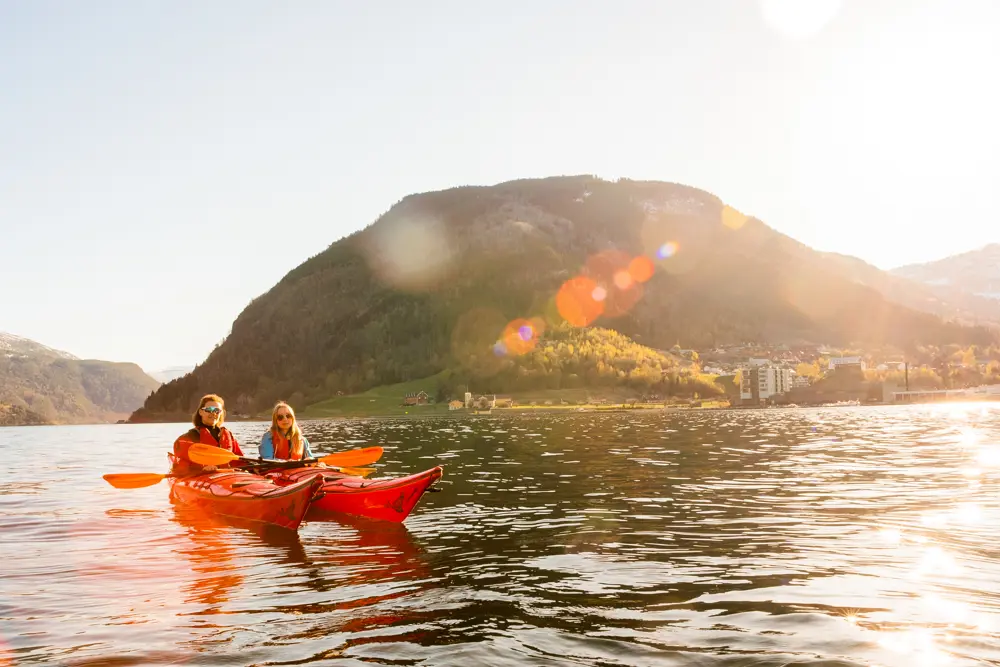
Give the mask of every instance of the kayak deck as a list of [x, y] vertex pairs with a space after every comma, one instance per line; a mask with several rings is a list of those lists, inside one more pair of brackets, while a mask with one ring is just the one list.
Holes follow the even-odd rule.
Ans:
[[304, 467], [273, 471], [267, 474], [278, 485], [300, 484], [307, 479], [321, 479], [322, 487], [318, 496], [311, 504], [310, 516], [326, 514], [345, 514], [394, 522], [402, 522], [407, 518], [427, 489], [443, 475], [443, 467], [437, 466], [431, 469], [400, 478], [383, 478], [367, 479], [355, 476], [350, 476], [320, 467]]
[[280, 485], [268, 478], [238, 470], [227, 470], [218, 472], [174, 479], [171, 486], [171, 497], [217, 515], [275, 525], [295, 531], [303, 519], [311, 502], [323, 485], [323, 481], [316, 477], [305, 478], [292, 484]]

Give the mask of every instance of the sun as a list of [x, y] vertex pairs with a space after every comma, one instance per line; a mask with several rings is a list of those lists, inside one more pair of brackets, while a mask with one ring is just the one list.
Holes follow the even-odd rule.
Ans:
[[817, 34], [838, 14], [843, 0], [759, 0], [760, 9], [765, 23], [771, 28], [785, 36], [794, 39], [805, 39]]

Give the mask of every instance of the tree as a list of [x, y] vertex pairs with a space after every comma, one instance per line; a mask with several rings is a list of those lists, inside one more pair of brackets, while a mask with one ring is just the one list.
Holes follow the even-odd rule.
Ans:
[[814, 379], [821, 377], [821, 371], [819, 365], [815, 363], [799, 363], [796, 367], [795, 371], [797, 375]]

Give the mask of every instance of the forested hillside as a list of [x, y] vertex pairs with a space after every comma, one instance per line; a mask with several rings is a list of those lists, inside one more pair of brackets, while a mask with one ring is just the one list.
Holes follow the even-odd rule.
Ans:
[[[699, 347], [742, 341], [852, 343], [887, 343], [909, 348], [922, 343], [990, 344], [995, 338], [990, 330], [953, 324], [895, 303], [843, 271], [840, 264], [724, 204], [715, 196], [683, 185], [623, 180], [615, 183], [585, 176], [509, 182], [491, 187], [467, 187], [406, 197], [367, 229], [341, 240], [299, 266], [242, 311], [227, 338], [193, 373], [163, 385], [132, 418], [139, 421], [188, 415], [201, 393], [222, 392], [235, 412], [263, 410], [279, 397], [309, 404], [331, 395], [433, 375], [447, 369], [493, 368], [496, 386], [554, 383], [551, 367], [530, 354], [562, 325], [611, 328], [650, 348]], [[603, 382], [608, 374], [559, 365], [559, 382]], [[512, 323], [526, 345], [496, 345], [511, 338]], [[490, 355], [510, 364], [485, 364]]]

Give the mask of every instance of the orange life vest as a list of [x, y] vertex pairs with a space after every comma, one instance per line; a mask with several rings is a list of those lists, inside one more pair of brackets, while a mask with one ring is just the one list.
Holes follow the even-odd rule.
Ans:
[[272, 429], [271, 433], [274, 450], [274, 458], [288, 460], [301, 460], [304, 455], [304, 446], [300, 443], [299, 451], [294, 451], [290, 440], [282, 434], [276, 429]]
[[238, 442], [231, 432], [224, 427], [220, 427], [219, 440], [215, 440], [208, 428], [202, 427], [200, 428], [193, 428], [178, 438], [174, 444], [174, 454], [176, 458], [173, 470], [175, 474], [182, 474], [201, 471], [202, 466], [191, 461], [187, 454], [191, 444], [196, 443], [216, 446], [241, 456], [243, 455]]

